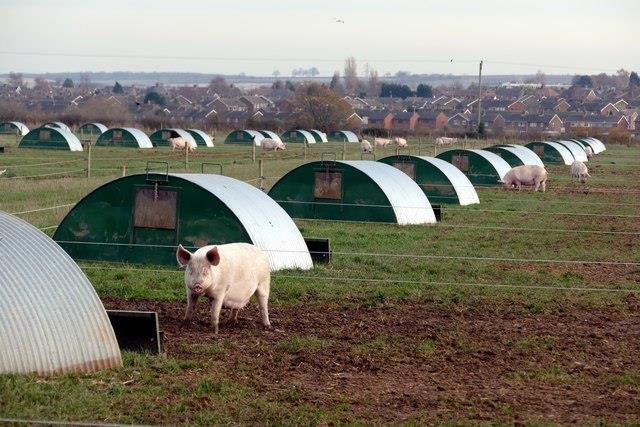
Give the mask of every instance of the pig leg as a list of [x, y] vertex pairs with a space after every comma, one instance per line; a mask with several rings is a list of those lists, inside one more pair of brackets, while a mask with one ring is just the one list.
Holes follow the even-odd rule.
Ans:
[[535, 187], [534, 192], [537, 192], [540, 186], [541, 182], [537, 180], [535, 182]]
[[184, 319], [186, 321], [192, 321], [194, 309], [197, 303], [198, 295], [196, 294], [188, 291], [187, 296], [187, 306], [186, 313]]
[[545, 180], [541, 182], [541, 186], [542, 192], [545, 192], [546, 190], [546, 180]]
[[222, 308], [223, 302], [223, 298], [213, 299], [211, 306], [211, 322], [214, 329], [214, 334], [218, 335], [220, 313]]
[[257, 301], [260, 312], [262, 318], [262, 322], [265, 327], [270, 327], [270, 325], [268, 310], [268, 300], [270, 288], [270, 279], [267, 279], [265, 282], [259, 283], [256, 292]]
[[236, 324], [238, 320], [238, 315], [240, 310], [238, 309], [232, 309], [231, 312], [231, 317], [233, 324]]

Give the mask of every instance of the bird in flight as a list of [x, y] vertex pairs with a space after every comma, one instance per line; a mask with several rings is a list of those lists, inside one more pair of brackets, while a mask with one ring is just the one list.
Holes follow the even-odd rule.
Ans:
[[336, 23], [340, 23], [344, 24], [345, 23], [344, 20], [338, 18], [334, 18]]

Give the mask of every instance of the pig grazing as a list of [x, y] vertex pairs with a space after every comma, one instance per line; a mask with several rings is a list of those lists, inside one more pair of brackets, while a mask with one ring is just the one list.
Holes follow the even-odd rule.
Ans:
[[285, 150], [287, 146], [283, 143], [270, 138], [264, 138], [261, 142], [262, 149], [266, 151], [270, 151]]
[[249, 301], [251, 297], [255, 292], [264, 327], [270, 327], [268, 312], [268, 300], [270, 289], [270, 264], [267, 256], [261, 249], [254, 245], [245, 243], [234, 243], [216, 246], [205, 246], [191, 253], [179, 245], [176, 252], [176, 257], [180, 266], [186, 266], [185, 275], [185, 281], [187, 297], [187, 308], [184, 321], [189, 321], [193, 318], [194, 308], [199, 297], [204, 296], [210, 301], [211, 320], [215, 335], [218, 333], [220, 312], [223, 307], [231, 309], [231, 315], [233, 322], [237, 320], [238, 313]]
[[535, 186], [535, 192], [541, 187], [543, 192], [545, 192], [546, 188], [547, 173], [544, 167], [536, 165], [523, 165], [512, 168], [509, 172], [507, 172], [502, 180], [504, 186], [510, 188], [514, 186], [520, 191], [522, 185], [529, 186]]
[[398, 147], [408, 147], [407, 140], [403, 138], [397, 137], [395, 137], [394, 136], [393, 141]]
[[582, 162], [576, 160], [572, 163], [570, 171], [573, 178], [578, 178], [581, 183], [585, 183], [588, 177], [590, 177], [587, 166]]
[[366, 140], [362, 140], [361, 145], [361, 149], [362, 153], [371, 153], [372, 151], [372, 146], [370, 142]]
[[587, 158], [589, 158], [593, 157], [594, 154], [592, 148], [590, 146], [586, 146], [588, 147], [585, 147], [585, 151], [587, 156]]
[[196, 148], [196, 144], [192, 141], [185, 140], [185, 139], [179, 136], [175, 137], [168, 138], [169, 143], [172, 151], [176, 150], [176, 149], [180, 150], [185, 149], [191, 152]]

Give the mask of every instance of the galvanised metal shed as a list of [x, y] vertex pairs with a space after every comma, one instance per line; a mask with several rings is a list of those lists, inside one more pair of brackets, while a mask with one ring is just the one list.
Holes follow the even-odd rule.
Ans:
[[328, 142], [327, 135], [327, 134], [319, 130], [313, 129], [309, 129], [308, 132], [309, 132], [313, 135], [316, 140], [316, 141], [325, 143]]
[[292, 170], [275, 183], [269, 192], [270, 196], [278, 203], [294, 218], [397, 223], [401, 225], [436, 223], [435, 214], [428, 199], [418, 185], [404, 173], [393, 167], [377, 161], [318, 161], [307, 163]]
[[52, 149], [60, 149], [74, 151], [83, 151], [82, 145], [77, 137], [69, 131], [59, 128], [45, 126], [31, 130], [20, 140], [19, 147], [22, 148]]
[[92, 135], [97, 137], [103, 133], [107, 131], [108, 128], [104, 125], [100, 123], [92, 122], [94, 123], [86, 123], [80, 126], [79, 133], [84, 136], [92, 136]]
[[0, 211], [0, 259], [3, 263], [0, 272], [0, 373], [36, 373], [43, 375], [77, 372], [92, 372], [122, 365], [120, 350], [112, 327], [105, 310], [92, 285], [79, 267], [60, 247], [41, 231], [22, 220]]
[[71, 132], [71, 130], [65, 123], [61, 122], [49, 122], [42, 125], [44, 127], [51, 127], [59, 129], [67, 130], [67, 131]]
[[185, 129], [195, 140], [197, 145], [199, 146], [214, 147], [213, 138], [205, 132], [201, 130], [197, 129]]
[[586, 138], [582, 138], [581, 140], [592, 145], [592, 147], [594, 150], [594, 154], [598, 154], [606, 150], [606, 147], [604, 143], [603, 143], [598, 139], [592, 137], [588, 137]]
[[569, 150], [563, 145], [555, 142], [543, 141], [535, 141], [527, 144], [524, 146], [535, 152], [541, 159], [544, 163], [555, 164], [560, 164], [571, 165], [575, 159]]
[[101, 135], [96, 142], [96, 146], [126, 147], [131, 148], [153, 148], [153, 144], [147, 135], [141, 130], [134, 128], [110, 128]]
[[390, 165], [404, 172], [418, 184], [432, 204], [452, 204], [467, 205], [480, 203], [478, 196], [471, 182], [461, 171], [446, 161], [433, 157], [409, 155], [393, 155], [380, 159], [379, 161]]
[[358, 143], [359, 139], [357, 135], [353, 132], [348, 130], [337, 130], [329, 133], [329, 139], [336, 141]]
[[252, 145], [255, 138], [255, 145], [260, 147], [261, 142], [264, 138], [263, 134], [257, 131], [253, 130], [247, 130], [237, 129], [228, 134], [224, 142], [226, 144], [243, 144]]
[[477, 149], [454, 149], [440, 153], [436, 157], [452, 164], [467, 176], [473, 184], [486, 185], [497, 185], [511, 168], [507, 162], [499, 156], [491, 152]]
[[282, 141], [279, 135], [276, 133], [272, 131], [266, 130], [261, 130], [259, 131], [265, 138], [269, 138], [274, 140], [278, 142], [282, 142]]
[[0, 134], [18, 134], [22, 136], [26, 135], [29, 131], [27, 126], [21, 122], [13, 121], [9, 121], [5, 122], [0, 122]]
[[316, 139], [309, 131], [298, 129], [292, 129], [285, 132], [281, 135], [281, 140], [287, 143], [301, 143], [312, 144], [316, 143]]
[[586, 152], [583, 147], [579, 144], [575, 142], [567, 140], [559, 140], [554, 142], [556, 142], [566, 147], [571, 153], [575, 160], [583, 162], [587, 162], [588, 160]]
[[224, 176], [209, 174], [166, 174], [151, 173], [131, 175], [111, 181], [95, 190], [78, 202], [62, 221], [53, 238], [75, 259], [166, 265], [176, 265], [175, 252], [178, 243], [191, 250], [207, 245], [240, 242], [254, 243], [267, 252], [273, 271], [287, 268], [312, 269], [312, 261], [304, 240], [295, 224], [285, 211], [262, 191], [244, 182]]
[[180, 137], [197, 145], [198, 145], [194, 137], [190, 133], [183, 129], [175, 128], [164, 128], [156, 131], [152, 133], [149, 137], [154, 147], [163, 146], [167, 147], [170, 145], [168, 141], [169, 138]]
[[544, 167], [542, 160], [532, 151], [529, 149], [521, 146], [511, 145], [496, 145], [484, 148], [484, 150], [489, 151], [501, 157], [512, 167], [524, 165], [535, 165]]

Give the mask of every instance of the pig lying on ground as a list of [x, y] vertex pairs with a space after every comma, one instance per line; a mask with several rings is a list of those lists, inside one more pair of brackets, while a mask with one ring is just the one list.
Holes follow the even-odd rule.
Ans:
[[371, 153], [372, 151], [372, 146], [370, 142], [366, 140], [362, 140], [361, 145], [361, 149], [362, 153]]
[[391, 140], [386, 138], [381, 138], [377, 137], [375, 138], [374, 139], [374, 143], [376, 146], [380, 146], [384, 147], [390, 144], [391, 144]]
[[573, 178], [578, 178], [581, 183], [585, 183], [588, 177], [590, 177], [587, 166], [582, 162], [576, 160], [572, 163], [570, 171]]
[[514, 186], [520, 191], [522, 185], [529, 186], [535, 186], [535, 192], [541, 187], [543, 192], [545, 192], [546, 188], [547, 173], [544, 167], [536, 165], [523, 165], [512, 168], [509, 172], [507, 172], [502, 180], [504, 186], [510, 188]]
[[285, 150], [287, 145], [282, 142], [269, 138], [264, 138], [261, 142], [262, 149], [268, 151], [270, 151]]
[[231, 309], [231, 318], [236, 322], [238, 313], [249, 301], [251, 297], [255, 292], [264, 327], [270, 327], [268, 312], [268, 300], [270, 289], [270, 264], [266, 254], [255, 245], [244, 243], [233, 243], [216, 246], [204, 246], [192, 254], [179, 244], [176, 253], [176, 258], [180, 266], [186, 266], [185, 275], [185, 281], [187, 296], [187, 308], [184, 321], [190, 321], [193, 317], [194, 310], [198, 297], [203, 296], [209, 299], [212, 325], [216, 334], [218, 333], [220, 312], [223, 307]]
[[398, 137], [394, 137], [393, 140], [394, 143], [399, 147], [406, 147], [408, 146], [407, 141], [406, 139]]

